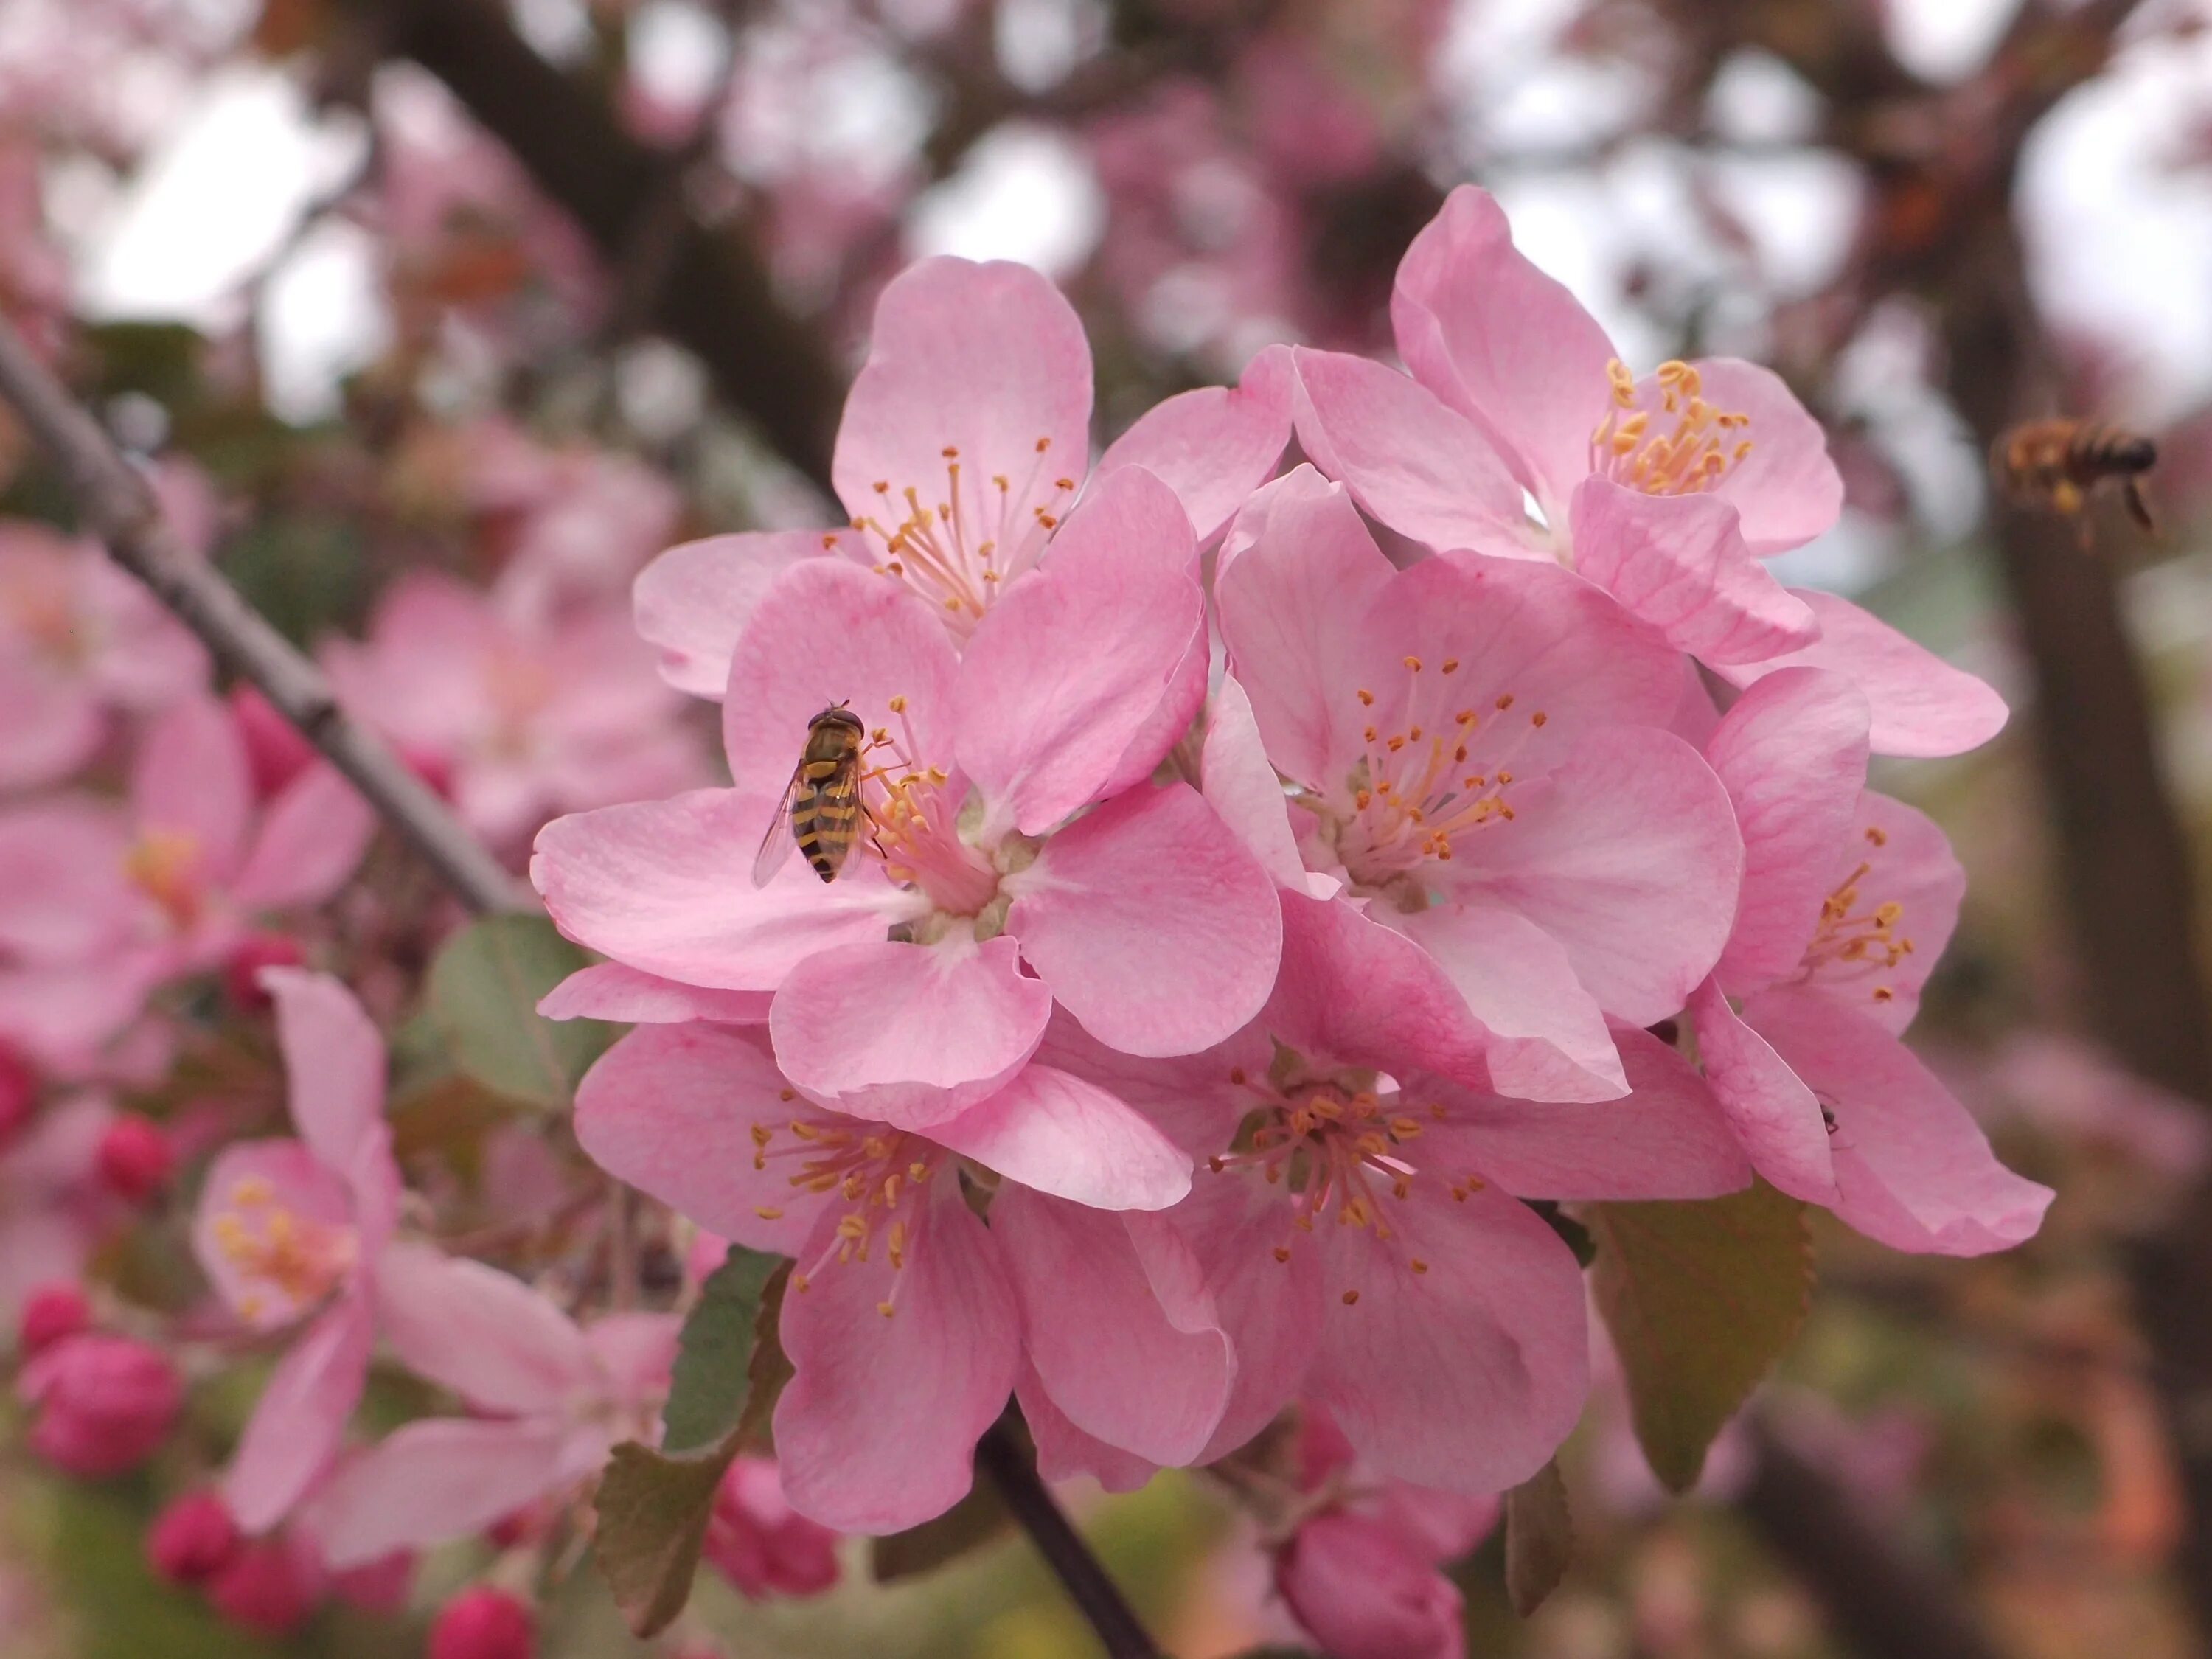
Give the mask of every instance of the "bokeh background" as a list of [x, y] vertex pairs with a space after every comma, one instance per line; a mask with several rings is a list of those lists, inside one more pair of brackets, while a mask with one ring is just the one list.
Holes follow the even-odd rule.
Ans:
[[[1615, 1387], [1603, 1384], [1566, 1458], [1580, 1549], [1565, 1585], [1527, 1622], [1506, 1611], [1495, 1541], [1460, 1566], [1473, 1654], [1547, 1659], [1951, 1659], [2212, 1653], [2212, 1042], [2200, 956], [2212, 799], [2212, 7], [2172, 0], [0, 0], [0, 301], [134, 448], [167, 458], [169, 500], [246, 592], [299, 641], [362, 630], [394, 576], [425, 566], [488, 584], [523, 544], [614, 589], [659, 547], [710, 530], [819, 524], [830, 436], [874, 293], [906, 259], [939, 251], [1029, 261], [1063, 283], [1090, 328], [1109, 433], [1170, 391], [1228, 378], [1273, 340], [1386, 350], [1389, 280], [1405, 242], [1461, 180], [1497, 191], [1525, 249], [1577, 292], [1635, 362], [1722, 352], [1771, 362], [1826, 424], [1850, 497], [1840, 527], [1781, 562], [1790, 580], [1843, 590], [2006, 691], [2015, 719], [1987, 750], [1878, 779], [1945, 823], [1972, 877], [1966, 917], [1915, 1038], [1984, 1120], [2007, 1160], [2059, 1192], [2040, 1237], [1971, 1264], [1895, 1256], [1823, 1224], [1818, 1291], [1802, 1341], [1686, 1501], [1666, 1500], [1642, 1468]], [[0, 1654], [246, 1658], [257, 1646], [141, 1565], [147, 1491], [58, 1485], [15, 1453], [0, 1464]], [[731, 1654], [1036, 1659], [1093, 1650], [1024, 1542], [1006, 1535], [921, 1578], [765, 1608], [708, 1587], [703, 1610]], [[1250, 1528], [1202, 1477], [1168, 1477], [1132, 1499], [1076, 1502], [1171, 1653], [1207, 1659], [1289, 1638]], [[1985, 456], [2010, 422], [2059, 412], [2113, 422], [2159, 440], [2153, 537], [2105, 504], [2077, 527], [1996, 497]], [[546, 1637], [556, 1656], [631, 1650], [588, 1573]], [[0, 513], [59, 519], [57, 489], [0, 422]], [[295, 1651], [408, 1653], [420, 1628], [330, 1613]]]

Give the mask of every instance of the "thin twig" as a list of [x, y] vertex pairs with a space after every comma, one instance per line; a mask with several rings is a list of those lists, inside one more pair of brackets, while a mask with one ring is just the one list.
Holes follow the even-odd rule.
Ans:
[[253, 684], [278, 711], [347, 776], [384, 817], [473, 909], [491, 910], [526, 907], [535, 902], [385, 744], [344, 714], [323, 674], [259, 615], [212, 567], [188, 555], [165, 523], [145, 482], [99, 425], [41, 364], [12, 325], [0, 318], [0, 393], [60, 468], [87, 529], [198, 636], [227, 667]]
[[1010, 1511], [1027, 1533], [1098, 1637], [1110, 1659], [1159, 1659], [1159, 1651], [1120, 1591], [1042, 1483], [1029, 1455], [1003, 1419], [987, 1431], [977, 1446], [977, 1464], [999, 1489]]

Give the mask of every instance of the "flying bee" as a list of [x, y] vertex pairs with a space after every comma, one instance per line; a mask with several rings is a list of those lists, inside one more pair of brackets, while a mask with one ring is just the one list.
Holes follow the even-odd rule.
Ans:
[[817, 714], [809, 722], [803, 752], [754, 861], [751, 878], [756, 887], [765, 885], [776, 872], [795, 843], [824, 883], [835, 880], [859, 835], [865, 813], [860, 793], [866, 732], [863, 722], [842, 702]]
[[2017, 501], [2044, 504], [2069, 518], [2080, 516], [2092, 491], [2105, 483], [2117, 483], [2129, 516], [2146, 532], [2155, 533], [2156, 526], [2140, 483], [2157, 463], [2158, 451], [2152, 440], [2118, 427], [2088, 420], [2055, 418], [2022, 423], [2002, 434], [1992, 449], [1992, 467], [1999, 481]]

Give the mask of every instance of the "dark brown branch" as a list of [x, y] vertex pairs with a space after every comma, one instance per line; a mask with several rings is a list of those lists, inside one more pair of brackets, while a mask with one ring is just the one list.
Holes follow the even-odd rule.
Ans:
[[1099, 1638], [1110, 1659], [1159, 1659], [1159, 1651], [1118, 1589], [1043, 1484], [1029, 1454], [1003, 1419], [985, 1433], [977, 1448], [977, 1465], [999, 1489], [1006, 1504]]
[[475, 909], [489, 910], [532, 906], [536, 901], [455, 819], [442, 801], [378, 738], [343, 714], [322, 673], [253, 610], [214, 568], [186, 554], [165, 524], [144, 482], [104, 432], [36, 358], [11, 325], [0, 319], [0, 394], [58, 465], [88, 532], [200, 637], [224, 665], [252, 684], [362, 793], [386, 821]]
[[[627, 134], [600, 100], [543, 58], [484, 0], [349, 0], [374, 19], [392, 52], [412, 58], [445, 83], [480, 123], [514, 153], [542, 191], [572, 216], [610, 264], [619, 269], [661, 204], [681, 200], [681, 160], [654, 150]], [[786, 459], [827, 490], [830, 448], [843, 396], [843, 374], [813, 330], [779, 307], [764, 266], [736, 227], [709, 229], [686, 214], [676, 224], [651, 307], [652, 323], [698, 356], [722, 402], [753, 422]]]

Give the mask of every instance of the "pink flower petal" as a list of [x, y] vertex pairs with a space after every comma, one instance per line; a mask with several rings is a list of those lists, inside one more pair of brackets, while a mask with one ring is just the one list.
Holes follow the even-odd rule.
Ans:
[[1871, 747], [1876, 754], [1915, 757], [1944, 757], [1966, 752], [1991, 739], [2003, 726], [2009, 713], [2001, 697], [1986, 683], [1951, 665], [1846, 599], [1816, 590], [1790, 590], [1810, 607], [1821, 629], [1820, 638], [1802, 649], [1758, 663], [1714, 665], [1717, 675], [1740, 688], [1747, 688], [1765, 675], [1792, 666], [1829, 669], [1853, 680], [1867, 696], [1872, 712]]
[[1109, 1492], [1123, 1493], [1137, 1491], [1148, 1482], [1158, 1466], [1134, 1455], [1109, 1445], [1076, 1427], [1054, 1402], [1035, 1370], [1025, 1361], [1015, 1383], [1015, 1395], [1036, 1449], [1037, 1469], [1046, 1480], [1056, 1482], [1082, 1475], [1092, 1479]]
[[1281, 781], [1269, 760], [1247, 694], [1235, 677], [1225, 677], [1208, 703], [1200, 765], [1201, 791], [1209, 805], [1277, 883], [1304, 892], [1307, 877], [1290, 822], [1288, 801]]
[[[917, 751], [906, 756], [917, 765], [950, 765], [953, 749], [952, 695], [958, 659], [938, 617], [909, 587], [842, 559], [803, 560], [783, 571], [761, 598], [732, 655], [722, 713], [723, 739], [732, 779], [749, 795], [771, 799], [781, 795], [801, 756], [810, 720], [833, 704], [846, 704], [872, 732], [884, 728], [906, 748], [908, 732]], [[757, 843], [767, 814], [754, 822], [751, 841]], [[904, 700], [902, 714], [890, 708], [894, 699]]]
[[366, 800], [333, 766], [319, 763], [307, 768], [270, 801], [231, 890], [232, 899], [243, 908], [271, 910], [313, 907], [331, 898], [355, 872], [377, 829], [376, 816]]
[[[787, 1293], [780, 1329], [795, 1373], [778, 1403], [773, 1425], [786, 1495], [795, 1510], [839, 1532], [878, 1534], [898, 1531], [943, 1513], [969, 1490], [974, 1445], [1006, 1405], [1020, 1359], [1020, 1331], [1012, 1292], [995, 1243], [948, 1179], [933, 1183], [899, 1268], [878, 1249], [866, 1260], [830, 1263]], [[835, 1221], [825, 1214], [808, 1251], [827, 1250]]]
[[264, 1196], [270, 1215], [282, 1212], [295, 1220], [343, 1236], [356, 1224], [351, 1195], [343, 1179], [298, 1140], [272, 1139], [232, 1143], [217, 1154], [204, 1179], [193, 1224], [192, 1243], [198, 1263], [230, 1311], [251, 1329], [270, 1331], [290, 1323], [329, 1291], [329, 1283], [301, 1282], [297, 1293], [257, 1272], [224, 1243], [225, 1217], [250, 1214], [258, 1206], [240, 1202], [241, 1193]]
[[343, 1467], [307, 1506], [303, 1522], [332, 1569], [362, 1566], [397, 1551], [425, 1549], [480, 1534], [568, 1480], [561, 1458], [568, 1430], [559, 1421], [431, 1419], [407, 1423]]
[[793, 562], [849, 548], [854, 557], [863, 552], [854, 532], [784, 531], [718, 535], [682, 544], [659, 555], [635, 579], [631, 593], [636, 633], [659, 650], [659, 673], [669, 684], [698, 697], [721, 699], [737, 641], [775, 578]]
[[700, 790], [672, 798], [572, 815], [547, 824], [538, 834], [530, 875], [557, 924], [573, 939], [646, 973], [714, 989], [769, 991], [817, 951], [882, 939], [893, 923], [920, 912], [925, 902], [890, 887], [874, 862], [855, 857], [835, 884], [824, 884], [803, 860], [793, 857], [766, 887], [754, 888], [748, 873], [767, 817], [765, 799], [728, 790]]
[[574, 971], [539, 1000], [536, 1011], [545, 1018], [562, 1021], [586, 1018], [628, 1024], [671, 1024], [706, 1019], [731, 1024], [756, 1025], [767, 1024], [772, 993], [709, 989], [663, 978], [616, 963], [602, 963]]
[[1541, 1103], [1480, 1095], [1423, 1079], [1405, 1085], [1409, 1100], [1433, 1089], [1448, 1108], [1448, 1116], [1427, 1127], [1415, 1151], [1425, 1167], [1469, 1167], [1516, 1196], [1576, 1200], [1699, 1199], [1738, 1190], [1748, 1183], [1752, 1170], [1711, 1093], [1685, 1060], [1644, 1031], [1622, 1027], [1614, 1033], [1632, 1091], [1626, 1098], [1594, 1104]]
[[1590, 438], [1608, 408], [1607, 364], [1615, 353], [1603, 330], [1568, 291], [1515, 249], [1504, 213], [1486, 191], [1462, 185], [1410, 245], [1400, 266], [1390, 307], [1398, 349], [1419, 380], [1474, 424], [1550, 511], [1560, 508], [1589, 469]]
[[353, 994], [332, 976], [289, 968], [264, 969], [260, 981], [275, 1002], [279, 1046], [284, 1057], [289, 1112], [301, 1138], [326, 1168], [346, 1173], [366, 1138], [382, 1123], [387, 1059], [382, 1036]]
[[[1923, 813], [1889, 797], [1868, 790], [1857, 800], [1841, 854], [1830, 866], [1829, 883], [1838, 893], [1850, 893], [1856, 900], [1832, 937], [1825, 926], [1815, 934], [1798, 980], [1811, 992], [1857, 1011], [1889, 1030], [1902, 1033], [1917, 1012], [1921, 992], [1954, 930], [1966, 880], [1942, 830]], [[1875, 939], [1854, 956], [1854, 941], [1867, 936], [1869, 923], [1890, 903], [1898, 907], [1891, 932], [1898, 947], [1897, 959]]]
[[606, 1379], [580, 1329], [539, 1292], [514, 1277], [476, 1261], [445, 1255], [430, 1247], [405, 1243], [390, 1246], [375, 1264], [375, 1296], [380, 1326], [403, 1362], [417, 1375], [452, 1389], [478, 1410], [505, 1414], [548, 1415], [605, 1393]]
[[1716, 494], [1738, 508], [1744, 538], [1753, 554], [1762, 556], [1802, 545], [1832, 527], [1841, 514], [1844, 493], [1841, 477], [1828, 453], [1825, 433], [1778, 374], [1763, 366], [1732, 358], [1698, 360], [1704, 398], [1717, 409], [1750, 416], [1745, 434], [1753, 447], [1724, 475]]
[[0, 948], [40, 963], [87, 960], [113, 952], [131, 941], [149, 901], [125, 877], [125, 861], [131, 849], [131, 835], [120, 814], [105, 802], [70, 793], [40, 800], [0, 813]]
[[1093, 476], [1102, 479], [1122, 465], [1141, 466], [1166, 482], [1180, 498], [1201, 544], [1218, 532], [1250, 494], [1271, 475], [1290, 437], [1291, 360], [1288, 348], [1269, 345], [1250, 360], [1236, 387], [1202, 387], [1170, 397], [1139, 417], [1103, 453]]
[[1709, 662], [1756, 661], [1802, 647], [1815, 638], [1816, 626], [1808, 605], [1784, 589], [1753, 556], [1743, 540], [1735, 507], [1715, 495], [1658, 497], [1632, 492], [1603, 477], [1590, 477], [1576, 488], [1570, 514], [1577, 573], [1604, 588], [1636, 616], [1655, 627], [1674, 647]]
[[1512, 907], [1565, 946], [1577, 978], [1607, 1012], [1632, 1024], [1650, 1024], [1678, 1011], [1717, 959], [1728, 937], [1743, 868], [1743, 849], [1725, 790], [1695, 750], [1664, 732], [1621, 728], [1589, 734], [1568, 763], [1516, 798], [1516, 817], [1486, 826], [1468, 848], [1466, 877], [1487, 900]]
[[348, 1295], [323, 1313], [279, 1362], [253, 1411], [221, 1486], [224, 1502], [242, 1529], [252, 1534], [269, 1531], [291, 1510], [337, 1454], [346, 1425], [364, 1389], [373, 1340], [373, 1324], [366, 1302]]
[[1000, 1189], [990, 1218], [1022, 1310], [1026, 1353], [1052, 1401], [1078, 1428], [1109, 1444], [1167, 1467], [1189, 1463], [1207, 1446], [1227, 1400], [1236, 1365], [1196, 1259], [1179, 1235], [1156, 1217], [1110, 1215], [1011, 1187]]
[[1859, 1231], [1898, 1250], [1972, 1256], [2008, 1248], [2033, 1235], [2053, 1195], [2049, 1188], [2016, 1176], [1996, 1161], [1982, 1131], [1948, 1090], [1897, 1038], [1869, 1018], [1798, 992], [1765, 993], [1746, 1006], [1745, 1018], [1833, 1113], [1838, 1124], [1832, 1143], [1840, 1197], [1835, 1213]]
[[1195, 1055], [1163, 1059], [1137, 1057], [1108, 1047], [1085, 1030], [1065, 1009], [1057, 1009], [1031, 1065], [1045, 1065], [1103, 1089], [1157, 1127], [1187, 1153], [1201, 1158], [1227, 1149], [1247, 1106], [1245, 1091], [1231, 1079], [1238, 1069], [1250, 1075], [1264, 1074], [1273, 1057], [1270, 1037], [1257, 1021], [1220, 1044]]
[[1732, 933], [1717, 974], [1722, 984], [1741, 994], [1780, 979], [1797, 968], [1836, 877], [1837, 849], [1847, 842], [1868, 763], [1869, 710], [1864, 696], [1841, 676], [1801, 667], [1768, 676], [1743, 694], [1704, 746], [1706, 759], [1729, 793], [1746, 848], [1745, 875]]
[[0, 653], [0, 707], [7, 710], [8, 718], [0, 723], [0, 790], [20, 791], [62, 781], [93, 757], [108, 726], [100, 705], [88, 687], [77, 679], [60, 678], [40, 663]]
[[1005, 1087], [979, 1104], [929, 1127], [929, 1138], [1025, 1187], [1078, 1205], [1109, 1211], [1155, 1211], [1168, 1208], [1188, 1194], [1191, 1177], [1191, 1158], [1142, 1115], [1106, 1090], [1069, 1073], [1031, 1061]]
[[1739, 1140], [1760, 1175], [1783, 1192], [1816, 1203], [1833, 1206], [1838, 1196], [1830, 1137], [1816, 1097], [1755, 1030], [1740, 1020], [1717, 985], [1709, 979], [1693, 995], [1689, 1006], [1705, 1078]]
[[1194, 1053], [1225, 1038], [1256, 1013], [1271, 989], [1280, 953], [1280, 921], [1272, 881], [1193, 788], [1176, 782], [1160, 788], [1141, 786], [1100, 806], [1048, 841], [1034, 865], [1003, 882], [1013, 900], [1007, 923], [1024, 957], [1060, 1002], [1094, 1036], [1127, 1053], [1152, 1056]]
[[1297, 429], [1300, 443], [1322, 472], [1346, 483], [1361, 507], [1393, 529], [1435, 550], [1468, 550], [1547, 558], [1529, 546], [1522, 489], [1499, 453], [1471, 422], [1412, 378], [1363, 357], [1297, 348]]
[[140, 832], [176, 836], [191, 849], [193, 867], [205, 882], [227, 883], [242, 860], [253, 799], [251, 769], [244, 742], [226, 705], [212, 697], [196, 697], [176, 705], [147, 728], [134, 761], [131, 782], [132, 811]]
[[1014, 939], [1002, 937], [981, 944], [957, 933], [932, 946], [880, 941], [817, 952], [793, 970], [775, 998], [769, 1023], [777, 1062], [791, 1084], [826, 1106], [912, 1129], [942, 1122], [993, 1095], [1011, 1079], [1035, 1049], [1051, 1012], [1052, 994], [1042, 982], [1022, 974]]
[[[1146, 775], [1194, 714], [1204, 682], [1177, 672], [1204, 640], [1205, 594], [1187, 568], [1194, 563], [1195, 546], [1188, 520], [1168, 486], [1141, 469], [1124, 468], [1092, 490], [1057, 535], [1049, 561], [992, 606], [969, 641], [957, 684], [957, 759], [987, 802], [981, 836], [988, 845], [1010, 827], [1039, 834], [1096, 798], [1121, 769], [1133, 739], [1150, 733], [1149, 752], [1128, 758], [1136, 776]], [[1164, 720], [1158, 714], [1172, 691], [1181, 694]]]
[[1573, 1255], [1547, 1224], [1517, 1200], [1486, 1187], [1455, 1203], [1431, 1178], [1408, 1204], [1392, 1206], [1393, 1238], [1379, 1242], [1369, 1230], [1333, 1227], [1305, 1244], [1325, 1251], [1322, 1336], [1306, 1390], [1330, 1412], [1358, 1452], [1382, 1474], [1454, 1492], [1489, 1494], [1516, 1485], [1540, 1468], [1576, 1424], [1588, 1387], [1588, 1334], [1582, 1273]]
[[1220, 1326], [1229, 1336], [1237, 1362], [1232, 1386], [1215, 1432], [1198, 1461], [1209, 1462], [1238, 1448], [1269, 1425], [1304, 1384], [1325, 1322], [1322, 1260], [1317, 1250], [1296, 1248], [1291, 1212], [1279, 1189], [1241, 1171], [1202, 1172], [1190, 1200], [1170, 1215], [1201, 1262]]
[[1073, 308], [1048, 279], [1026, 265], [939, 257], [912, 264], [885, 287], [878, 301], [866, 362], [852, 384], [837, 437], [831, 473], [839, 498], [854, 518], [883, 514], [884, 483], [896, 514], [903, 519], [902, 490], [917, 489], [925, 506], [955, 505], [948, 490], [948, 458], [961, 465], [961, 508], [969, 524], [993, 524], [999, 503], [993, 477], [1007, 476], [1020, 495], [1024, 525], [1033, 493], [1028, 483], [1041, 465], [1079, 478], [1088, 459], [1092, 362], [1083, 326]]
[[752, 1134], [756, 1127], [781, 1132], [797, 1116], [812, 1116], [805, 1103], [787, 1099], [790, 1086], [752, 1037], [700, 1024], [644, 1026], [623, 1038], [588, 1071], [577, 1091], [574, 1125], [580, 1146], [604, 1170], [712, 1232], [755, 1249], [797, 1255], [827, 1199], [793, 1183], [789, 1169], [769, 1165]]

